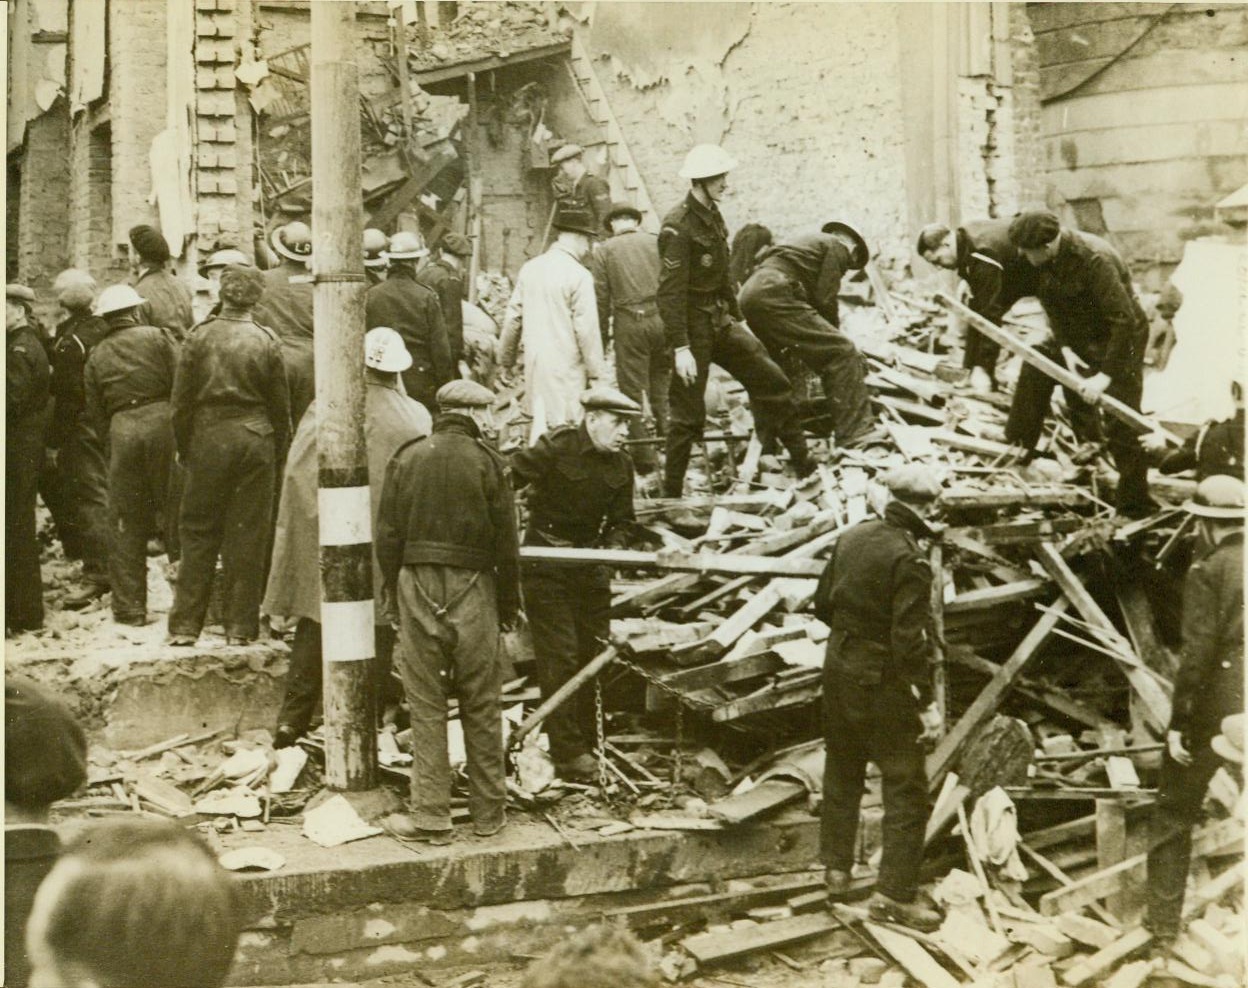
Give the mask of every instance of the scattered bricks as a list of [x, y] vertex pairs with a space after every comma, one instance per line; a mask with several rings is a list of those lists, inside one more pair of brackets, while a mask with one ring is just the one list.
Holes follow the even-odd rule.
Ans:
[[886, 961], [880, 958], [872, 956], [850, 958], [848, 966], [849, 973], [862, 984], [878, 984], [891, 965]]
[[1099, 950], [1118, 938], [1119, 933], [1112, 927], [1104, 923], [1076, 913], [1066, 913], [1057, 917], [1055, 921], [1057, 928], [1066, 936], [1079, 943]]

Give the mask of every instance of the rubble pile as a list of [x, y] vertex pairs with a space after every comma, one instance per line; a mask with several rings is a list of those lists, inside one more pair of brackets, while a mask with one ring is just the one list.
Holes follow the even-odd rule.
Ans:
[[409, 48], [409, 63], [414, 71], [437, 68], [487, 56], [507, 57], [513, 53], [565, 41], [567, 36], [555, 27], [544, 3], [507, 0], [501, 3], [461, 3], [457, 16], [447, 29], [429, 25], [427, 44]]

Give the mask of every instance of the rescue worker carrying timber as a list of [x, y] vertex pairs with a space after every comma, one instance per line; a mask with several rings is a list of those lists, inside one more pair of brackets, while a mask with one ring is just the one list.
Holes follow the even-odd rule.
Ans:
[[291, 421], [297, 424], [315, 397], [313, 300], [314, 290], [310, 268], [312, 257], [312, 231], [305, 222], [294, 221], [273, 231], [270, 244], [282, 260], [278, 266], [263, 272], [263, 293], [248, 317], [276, 334], [280, 342], [289, 390]]
[[513, 625], [519, 609], [518, 553], [514, 497], [502, 457], [488, 444], [494, 433], [493, 392], [472, 381], [458, 380], [445, 384], [437, 393], [439, 413], [430, 437], [401, 446], [386, 469], [378, 517], [376, 553], [381, 576], [381, 599], [399, 612], [399, 648], [396, 654], [410, 709], [413, 759], [411, 772], [410, 813], [388, 816], [383, 824], [397, 837], [447, 844], [452, 835], [450, 770], [447, 743], [447, 694], [457, 695], [467, 757], [468, 803], [475, 834], [489, 837], [505, 825], [506, 786], [500, 700], [503, 671], [499, 647], [500, 631]]
[[365, 228], [362, 235], [363, 261], [367, 282], [370, 288], [385, 281], [389, 263], [386, 256], [389, 243], [389, 239], [383, 231], [375, 228]]
[[415, 262], [429, 253], [419, 233], [402, 230], [392, 236], [386, 255], [390, 267], [386, 281], [369, 289], [366, 301], [366, 328], [385, 326], [395, 329], [403, 339], [412, 360], [412, 366], [401, 375], [408, 395], [432, 409], [438, 389], [455, 376], [450, 346], [439, 300], [434, 292], [418, 281]]
[[848, 272], [861, 269], [869, 259], [869, 249], [860, 234], [847, 224], [835, 221], [824, 224], [820, 232], [799, 236], [762, 249], [757, 256], [757, 264], [740, 291], [739, 302], [748, 325], [778, 363], [787, 354], [798, 358], [820, 377], [837, 444], [840, 448], [861, 448], [886, 437], [873, 418], [866, 382], [866, 361], [853, 343], [839, 328], [838, 296], [842, 279]]
[[84, 370], [85, 408], [99, 435], [108, 439], [108, 512], [110, 535], [108, 566], [114, 620], [122, 624], [141, 626], [147, 623], [147, 541], [172, 525], [176, 506], [170, 503], [169, 484], [174, 454], [170, 399], [178, 356], [176, 339], [166, 328], [141, 324], [138, 311], [144, 300], [130, 285], [113, 285], [101, 291], [95, 312], [109, 324], [107, 334], [91, 351]]
[[[610, 387], [587, 389], [581, 399], [586, 415], [579, 425], [560, 428], [543, 435], [534, 446], [513, 453], [510, 462], [517, 489], [531, 487], [525, 545], [588, 548], [618, 546], [634, 518], [632, 462], [622, 448], [630, 420], [642, 411], [634, 400]], [[571, 567], [529, 562], [522, 567], [525, 610], [532, 636], [543, 700], [548, 698], [605, 647], [609, 632], [610, 571], [607, 566]], [[561, 776], [575, 781], [593, 778], [597, 764], [591, 753], [596, 746], [593, 691], [584, 687], [548, 716], [544, 724], [550, 741], [550, 753]]]
[[173, 605], [168, 618], [170, 645], [194, 645], [205, 622], [218, 555], [222, 565], [224, 626], [228, 644], [242, 644], [256, 639], [269, 550], [277, 472], [290, 438], [290, 400], [280, 342], [273, 331], [254, 322], [251, 315], [266, 281], [257, 269], [232, 265], [221, 273], [221, 314], [197, 326], [186, 340], [179, 362], [172, 400], [173, 421], [178, 457], [185, 470], [179, 523], [182, 557]]
[[[1035, 291], [1048, 317], [1052, 337], [1035, 348], [1052, 360], [1090, 372], [1076, 393], [1066, 392], [1073, 420], [1082, 415], [1084, 433], [1091, 433], [1101, 395], [1109, 395], [1138, 411], [1143, 387], [1143, 360], [1148, 331], [1147, 319], [1135, 295], [1126, 265], [1115, 249], [1096, 236], [1063, 228], [1053, 212], [1039, 211], [1018, 215], [1009, 226], [1009, 240], [1039, 272]], [[1117, 418], [1111, 418], [1106, 428], [1109, 449], [1120, 476], [1116, 493], [1116, 511], [1127, 517], [1144, 517], [1157, 508], [1148, 491], [1146, 459], [1131, 428]], [[1021, 368], [1006, 426], [1006, 441], [1032, 451], [1040, 437], [1055, 381], [1028, 363]]]
[[[322, 693], [321, 583], [319, 562], [317, 425], [315, 406], [311, 406], [297, 427], [286, 461], [271, 564], [262, 613], [296, 621], [283, 702], [274, 734], [274, 747], [288, 747], [306, 733]], [[407, 442], [430, 435], [432, 421], [427, 409], [403, 393], [399, 374], [409, 366], [411, 358], [398, 334], [388, 327], [378, 327], [366, 333], [364, 351], [366, 391], [364, 427], [369, 469], [373, 526], [375, 530], [385, 469], [396, 450]], [[382, 712], [394, 681], [390, 674], [397, 616], [375, 605], [373, 681], [379, 700], [377, 710]], [[374, 587], [382, 586], [374, 555]]]
[[[969, 308], [998, 326], [1018, 299], [1036, 295], [1037, 270], [1009, 240], [1009, 219], [985, 219], [968, 222], [953, 232], [944, 224], [934, 223], [923, 228], [917, 242], [917, 253], [932, 265], [955, 272], [970, 290]], [[989, 392], [995, 387], [995, 371], [1000, 349], [998, 344], [974, 329], [967, 327], [962, 366], [971, 372], [971, 388], [979, 392]]]
[[435, 292], [439, 299], [451, 353], [453, 376], [459, 376], [459, 365], [464, 353], [464, 327], [463, 302], [467, 298], [465, 265], [471, 256], [472, 249], [467, 238], [457, 233], [447, 233], [441, 240], [435, 257], [419, 270], [418, 281]]
[[1149, 836], [1147, 917], [1145, 923], [1164, 952], [1180, 933], [1185, 888], [1191, 863], [1192, 829], [1200, 818], [1207, 787], [1222, 761], [1210, 746], [1225, 719], [1244, 712], [1243, 556], [1245, 503], [1243, 478], [1215, 475], [1202, 480], [1184, 508], [1197, 519], [1206, 551], [1190, 568], [1184, 585], [1181, 659], [1174, 685], [1173, 705]]
[[664, 494], [680, 498], [692, 447], [702, 434], [706, 419], [705, 392], [711, 362], [720, 365], [746, 388], [758, 429], [779, 440], [789, 452], [791, 464], [798, 477], [808, 476], [816, 467], [808, 453], [791, 384], [756, 337], [740, 321], [742, 316], [728, 276], [729, 253], [727, 228], [717, 206], [727, 187], [727, 173], [738, 163], [720, 147], [706, 144], [695, 146], [687, 155], [679, 175], [693, 184], [685, 200], [664, 218], [658, 241], [661, 261], [658, 307], [674, 358], [674, 373], [670, 391], [669, 430], [665, 462]]
[[[619, 389], [640, 406], [647, 398], [659, 436], [667, 434], [668, 402], [672, 371], [672, 353], [668, 347], [656, 300], [660, 266], [656, 235], [639, 229], [643, 213], [627, 202], [613, 203], [606, 216], [613, 235], [598, 245], [590, 265], [594, 277], [599, 323], [605, 349], [613, 340]], [[641, 442], [631, 448], [630, 453], [640, 475], [650, 475], [657, 467], [657, 449], [653, 444]], [[633, 440], [648, 440], [652, 434], [643, 415], [631, 418], [629, 434]]]
[[594, 239], [600, 238], [604, 233], [611, 200], [609, 184], [604, 180], [588, 172], [584, 160], [584, 149], [576, 144], [570, 143], [562, 146], [550, 156], [551, 164], [558, 168], [558, 172], [552, 184], [558, 210], [577, 210], [589, 212], [593, 219], [592, 225]]
[[31, 309], [37, 296], [27, 285], [6, 284], [5, 565], [5, 614], [7, 631], [17, 632], [41, 629], [43, 622], [42, 587], [36, 521], [36, 505], [40, 469], [44, 454], [44, 435], [47, 416], [50, 371], [47, 353], [32, 320]]
[[82, 587], [61, 600], [66, 609], [81, 609], [108, 591], [108, 498], [104, 443], [85, 411], [84, 368], [92, 349], [109, 332], [107, 323], [91, 311], [97, 293], [94, 279], [86, 272], [70, 269], [59, 274], [54, 285], [59, 303], [67, 317], [57, 325], [51, 352], [51, 389], [53, 408], [45, 442], [47, 452], [39, 491], [53, 517], [66, 557], [82, 561]]
[[823, 676], [823, 717], [826, 751], [821, 828], [821, 855], [826, 867], [826, 891], [831, 902], [845, 897], [849, 891], [866, 765], [873, 761], [881, 773], [883, 793], [882, 855], [876, 887], [868, 907], [872, 917], [930, 931], [940, 926], [941, 916], [917, 896], [929, 808], [923, 746], [938, 739], [943, 725], [930, 688], [931, 632], [931, 573], [919, 540], [932, 534], [926, 519], [941, 489], [930, 469], [913, 463], [887, 471], [882, 480], [892, 495], [882, 518], [862, 521], [845, 532], [835, 544], [815, 595], [815, 614], [830, 626]]
[[137, 225], [129, 230], [129, 240], [138, 257], [133, 285], [145, 301], [138, 315], [142, 324], [160, 326], [170, 331], [180, 343], [194, 323], [192, 306], [193, 296], [188, 285], [167, 269], [172, 255], [167, 242], [160, 232], [148, 225]]

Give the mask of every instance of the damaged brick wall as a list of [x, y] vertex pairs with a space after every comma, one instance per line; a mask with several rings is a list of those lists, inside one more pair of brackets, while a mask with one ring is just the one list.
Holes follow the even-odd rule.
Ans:
[[17, 225], [17, 237], [10, 243], [9, 253], [16, 253], [17, 269], [14, 273], [26, 284], [37, 289], [49, 288], [57, 273], [69, 265], [69, 158], [66, 152], [70, 137], [67, 103], [62, 97], [53, 108], [28, 123], [20, 167], [24, 179], [16, 190], [10, 188], [10, 195], [17, 191], [17, 210], [21, 218]]

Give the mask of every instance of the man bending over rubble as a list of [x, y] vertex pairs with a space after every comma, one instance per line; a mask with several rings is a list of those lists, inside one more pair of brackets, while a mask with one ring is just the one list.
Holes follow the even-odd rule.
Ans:
[[815, 595], [815, 614], [830, 626], [823, 676], [823, 711], [826, 748], [820, 850], [825, 864], [827, 898], [833, 902], [848, 895], [867, 761], [879, 766], [883, 788], [883, 850], [876, 890], [867, 906], [873, 918], [934, 931], [941, 923], [940, 913], [917, 897], [928, 806], [923, 747], [939, 737], [943, 724], [929, 685], [931, 573], [918, 539], [933, 534], [925, 519], [940, 493], [939, 480], [925, 467], [909, 465], [891, 469], [883, 478], [892, 495], [882, 519], [866, 519], [845, 532], [836, 543]]

